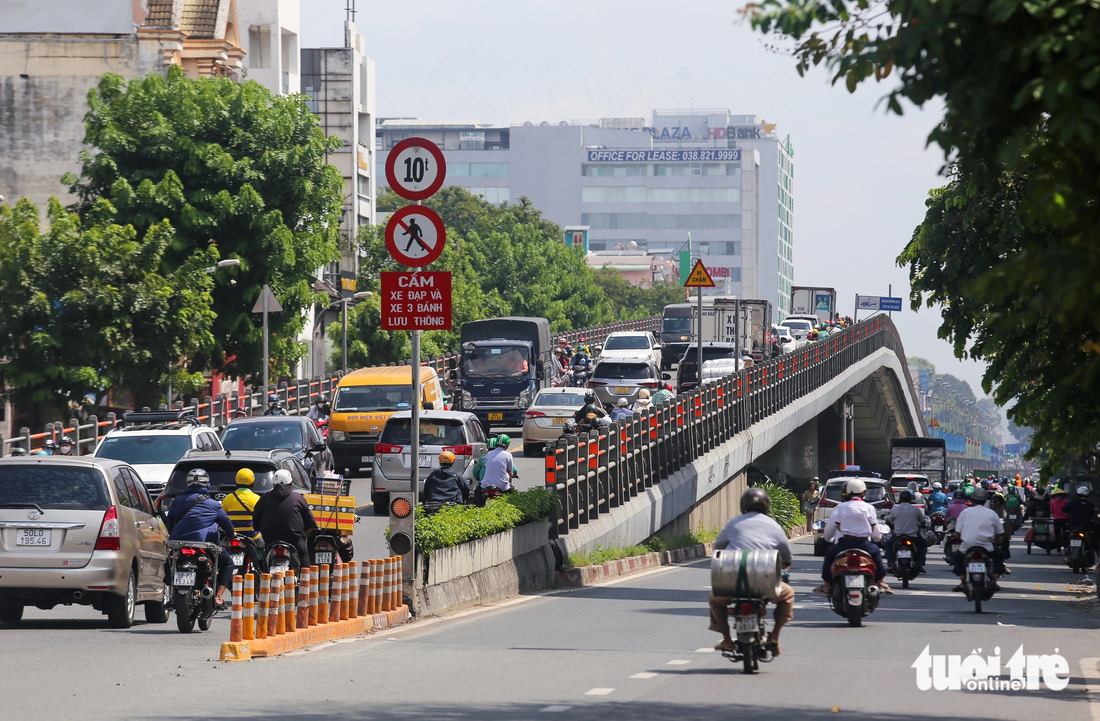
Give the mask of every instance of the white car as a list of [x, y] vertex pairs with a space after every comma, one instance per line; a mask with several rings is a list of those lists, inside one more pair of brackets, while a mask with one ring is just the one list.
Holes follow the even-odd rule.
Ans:
[[815, 324], [806, 319], [800, 318], [787, 318], [779, 326], [787, 328], [798, 343], [798, 347], [804, 346], [807, 342]]
[[131, 412], [123, 414], [123, 424], [107, 433], [96, 448], [94, 457], [121, 460], [135, 469], [149, 493], [154, 499], [162, 493], [177, 462], [190, 450], [219, 451], [224, 450], [215, 429], [200, 425], [189, 409], [183, 411]]
[[643, 359], [650, 360], [660, 368], [662, 359], [662, 349], [650, 332], [623, 332], [612, 333], [607, 337], [597, 360], [624, 359]]
[[788, 328], [781, 326], [774, 331], [777, 335], [780, 347], [783, 354], [792, 353], [798, 349], [800, 345]]

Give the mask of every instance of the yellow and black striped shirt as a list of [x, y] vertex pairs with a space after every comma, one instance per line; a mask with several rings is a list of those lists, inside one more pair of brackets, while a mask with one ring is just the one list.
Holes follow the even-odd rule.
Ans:
[[253, 511], [260, 496], [249, 489], [238, 488], [223, 499], [222, 506], [228, 515], [237, 532], [255, 538], [259, 534], [254, 530]]

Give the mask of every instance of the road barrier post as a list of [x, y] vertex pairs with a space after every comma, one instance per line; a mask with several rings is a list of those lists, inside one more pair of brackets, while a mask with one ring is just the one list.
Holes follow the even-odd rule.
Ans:
[[320, 586], [318, 590], [318, 613], [317, 611], [318, 624], [328, 623], [329, 615], [330, 575], [329, 570], [329, 565], [323, 563], [320, 567]]
[[360, 585], [358, 572], [359, 564], [355, 561], [351, 561], [349, 565], [349, 582], [350, 586], [344, 604], [343, 617], [353, 619], [359, 617], [358, 602]]
[[261, 573], [259, 601], [260, 602], [259, 615], [256, 632], [256, 639], [266, 639], [268, 635], [269, 611], [269, 607], [271, 576], [269, 573]]
[[254, 574], [250, 573], [244, 575], [243, 604], [243, 640], [254, 640], [254, 619], [255, 614], [254, 603], [255, 596], [254, 585]]
[[284, 579], [284, 630], [287, 634], [296, 630], [296, 576], [293, 570], [288, 570]]
[[309, 626], [316, 626], [320, 622], [318, 606], [319, 600], [319, 588], [320, 570], [319, 566], [313, 565], [310, 568], [310, 573], [311, 581], [309, 593]]
[[370, 560], [364, 560], [361, 565], [361, 574], [358, 588], [357, 615], [364, 616], [370, 613], [369, 607], [370, 603], [370, 586], [372, 563]]
[[312, 580], [309, 566], [303, 566], [301, 570], [301, 576], [297, 601], [297, 606], [296, 613], [297, 617], [296, 624], [297, 628], [305, 629], [310, 625], [309, 620], [310, 588]]
[[230, 637], [230, 642], [239, 642], [243, 640], [243, 604], [242, 600], [243, 586], [243, 578], [237, 574], [232, 577], [232, 589]]
[[283, 634], [285, 630], [285, 621], [283, 613], [284, 596], [283, 595], [283, 574], [278, 572], [272, 575], [270, 596], [269, 623], [268, 633], [269, 637]]

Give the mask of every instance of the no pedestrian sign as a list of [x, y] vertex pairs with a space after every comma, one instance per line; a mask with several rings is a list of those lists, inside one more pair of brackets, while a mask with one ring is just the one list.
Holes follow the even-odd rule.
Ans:
[[439, 258], [445, 244], [445, 231], [442, 219], [431, 209], [423, 206], [409, 205], [395, 212], [389, 220], [385, 231], [386, 245], [390, 254], [397, 262], [410, 267], [424, 267]]
[[452, 328], [451, 272], [431, 271], [427, 272], [381, 272], [381, 329], [407, 331], [448, 330]]
[[425, 139], [413, 137], [401, 141], [390, 150], [386, 160], [386, 176], [390, 188], [400, 196], [413, 201], [424, 200], [437, 192], [442, 185], [446, 175], [446, 163], [443, 153], [435, 143]]

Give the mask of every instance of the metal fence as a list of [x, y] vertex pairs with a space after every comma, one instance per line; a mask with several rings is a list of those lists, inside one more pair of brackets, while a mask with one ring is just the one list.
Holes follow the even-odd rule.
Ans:
[[[111, 411], [102, 422], [93, 414], [83, 423], [73, 417], [67, 424], [61, 421], [47, 423], [43, 432], [32, 433], [28, 427], [20, 428], [18, 435], [8, 438], [0, 437], [0, 456], [10, 455], [12, 449], [19, 447], [31, 452], [42, 447], [47, 440], [60, 441], [65, 435], [73, 439], [77, 455], [92, 453], [102, 438], [122, 420]], [[267, 393], [260, 389], [250, 389], [243, 394], [219, 394], [215, 397], [193, 398], [188, 402], [176, 401], [175, 409], [191, 408], [201, 424], [217, 428], [228, 424], [237, 409], [243, 410], [250, 416], [265, 410]], [[306, 413], [320, 394], [326, 394], [330, 400], [342, 376], [338, 371], [329, 378], [299, 379], [293, 383], [283, 382], [273, 385], [269, 391], [277, 394], [290, 415]], [[618, 322], [560, 333], [557, 337], [571, 344], [581, 337], [594, 342], [601, 342], [609, 333], [623, 331], [657, 331], [660, 326], [660, 315], [643, 319]], [[447, 360], [457, 357], [453, 355], [443, 355], [422, 362], [422, 366], [430, 367], [443, 376]], [[160, 410], [166, 410], [167, 406], [161, 403]]]
[[[676, 397], [669, 402], [597, 431], [566, 436], [547, 446], [545, 456], [545, 486], [556, 491], [561, 501], [556, 520], [557, 534], [567, 534], [632, 499], [747, 428], [828, 383], [851, 366], [883, 347], [895, 352], [905, 369], [907, 365], [900, 337], [892, 321], [887, 316], [877, 316], [857, 324], [841, 334], [808, 345], [798, 351], [769, 360]], [[913, 387], [906, 372], [901, 382]]]

